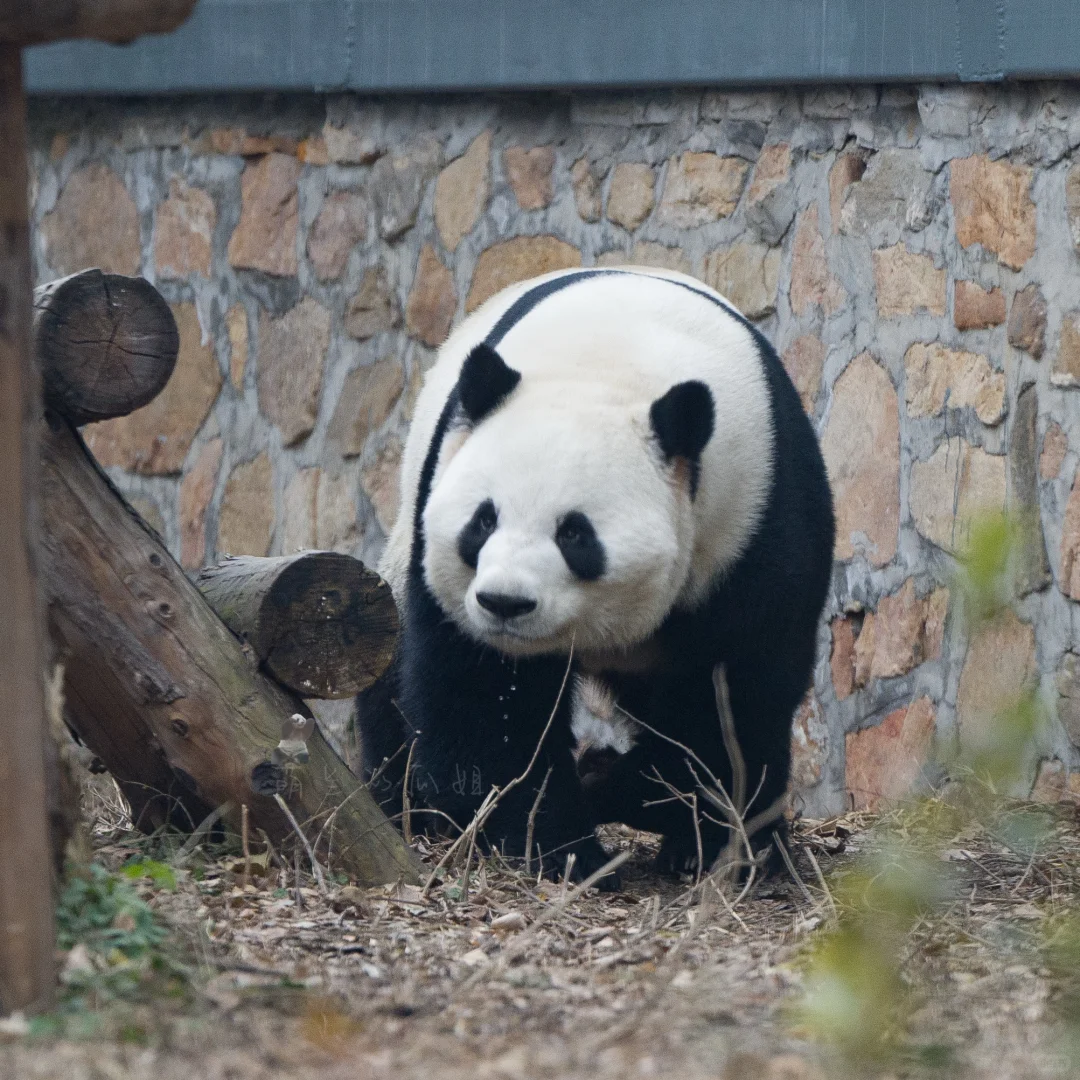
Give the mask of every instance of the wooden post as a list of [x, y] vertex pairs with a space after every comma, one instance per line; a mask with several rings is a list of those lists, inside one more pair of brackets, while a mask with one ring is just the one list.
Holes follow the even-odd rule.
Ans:
[[18, 46], [0, 43], [0, 238], [0, 463], [0, 596], [4, 599], [0, 622], [0, 954], [0, 1014], [17, 1009], [42, 1009], [51, 1005], [54, 981], [51, 866], [46, 806], [44, 751], [47, 732], [44, 713], [41, 627], [43, 619], [32, 556], [36, 537], [37, 445], [40, 409], [38, 390], [29, 352], [31, 301], [27, 204], [26, 138], [21, 56]]

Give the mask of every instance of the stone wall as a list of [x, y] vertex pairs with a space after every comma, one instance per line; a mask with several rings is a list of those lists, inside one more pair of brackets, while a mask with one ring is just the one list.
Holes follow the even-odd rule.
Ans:
[[[178, 369], [164, 395], [137, 415], [87, 429], [89, 443], [123, 490], [191, 570], [225, 551], [263, 554], [326, 546], [375, 560], [394, 516], [401, 441], [422, 374], [452, 322], [509, 282], [554, 268], [632, 262], [685, 269], [729, 295], [777, 345], [820, 434], [835, 490], [839, 525], [837, 560], [813, 691], [796, 720], [796, 776], [804, 808], [815, 815], [897, 796], [920, 777], [930, 748], [975, 733], [994, 702], [1034, 677], [1059, 717], [1032, 751], [1041, 798], [1080, 792], [1080, 646], [1080, 485], [1073, 487], [1080, 443], [1080, 167], [1069, 160], [1080, 141], [1080, 87], [1017, 85], [986, 88], [869, 88], [774, 92], [373, 100], [309, 97], [72, 104], [40, 101], [32, 105], [34, 261], [41, 280], [91, 265], [148, 276], [174, 305], [183, 341]], [[950, 577], [977, 511], [1004, 506], [1037, 511], [1043, 528], [1019, 570], [1023, 594], [1011, 618], [966, 642]]]

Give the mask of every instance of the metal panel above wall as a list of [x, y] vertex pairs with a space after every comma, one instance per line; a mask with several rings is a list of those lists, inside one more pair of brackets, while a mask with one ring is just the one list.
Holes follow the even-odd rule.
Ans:
[[353, 90], [361, 92], [651, 86], [780, 84], [793, 82], [976, 81], [1080, 75], [1080, 5], [1071, 0], [535, 0], [201, 0], [193, 18], [175, 34], [122, 47], [76, 42], [29, 49], [26, 66], [28, 88], [32, 93], [147, 94], [242, 90]]

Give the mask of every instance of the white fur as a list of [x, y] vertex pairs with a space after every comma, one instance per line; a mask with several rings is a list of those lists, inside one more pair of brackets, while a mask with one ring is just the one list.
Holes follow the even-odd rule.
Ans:
[[637, 738], [636, 726], [628, 715], [617, 708], [613, 694], [605, 684], [593, 678], [579, 676], [575, 681], [575, 688], [571, 711], [571, 731], [575, 741], [574, 753], [577, 758], [591, 750], [611, 749], [620, 754], [628, 753], [636, 744]]
[[[638, 271], [632, 274], [586, 279], [546, 298], [510, 330], [497, 349], [523, 379], [505, 403], [466, 437], [445, 440], [424, 518], [426, 580], [445, 611], [469, 633], [510, 653], [549, 651], [626, 649], [649, 638], [673, 606], [694, 607], [744, 550], [763, 511], [772, 475], [773, 437], [769, 398], [759, 354], [750, 334], [725, 308], [662, 279], [679, 280], [710, 293], [699, 281], [667, 271]], [[416, 488], [438, 418], [466, 356], [518, 296], [543, 278], [510, 287], [461, 324], [444, 346], [420, 393], [403, 460], [400, 513], [379, 569], [402, 604], [409, 558]], [[649, 406], [677, 382], [700, 379], [712, 390], [716, 412], [715, 431], [702, 456], [698, 496], [691, 502], [685, 477], [660, 459], [651, 441]], [[559, 518], [575, 508], [591, 519], [607, 552], [607, 571], [598, 582], [578, 581], [566, 566], [553, 540]], [[456, 554], [457, 535], [484, 498], [492, 498], [499, 510], [499, 527], [482, 549], [475, 575]], [[538, 607], [505, 631], [475, 602], [477, 588], [536, 598]]]

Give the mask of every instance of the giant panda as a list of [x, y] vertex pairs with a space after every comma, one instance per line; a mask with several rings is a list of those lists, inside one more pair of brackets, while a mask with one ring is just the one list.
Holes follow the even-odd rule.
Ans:
[[[528, 819], [546, 776], [546, 792], [534, 817], [535, 850], [549, 872], [562, 873], [572, 853], [574, 877], [585, 877], [607, 861], [593, 828], [615, 820], [664, 835], [657, 863], [668, 873], [691, 869], [701, 853], [710, 863], [726, 840], [726, 828], [705, 818], [696, 829], [690, 812], [661, 782], [688, 793], [696, 789], [686, 747], [730, 785], [711, 673], [724, 663], [736, 729], [758, 811], [783, 795], [789, 779], [791, 718], [812, 677], [817, 628], [830, 580], [834, 525], [830, 490], [816, 436], [774, 348], [725, 298], [693, 278], [674, 272], [606, 267], [558, 272], [508, 287], [463, 321], [442, 347], [418, 397], [401, 464], [400, 512], [379, 567], [394, 592], [402, 617], [392, 708], [360, 708], [358, 723], [369, 776], [401, 745], [409, 744], [409, 782], [414, 804], [464, 827], [493, 786], [504, 788], [533, 764], [524, 780], [509, 790], [486, 825], [486, 842], [510, 855], [524, 855]], [[584, 684], [635, 727], [604, 752], [604, 769], [583, 781], [575, 762], [591, 708], [580, 700]]]

